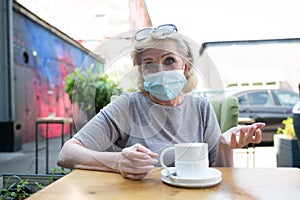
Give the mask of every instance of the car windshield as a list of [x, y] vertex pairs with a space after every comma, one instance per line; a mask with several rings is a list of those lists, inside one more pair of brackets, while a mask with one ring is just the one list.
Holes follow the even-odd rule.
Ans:
[[292, 106], [296, 104], [299, 100], [299, 99], [298, 95], [287, 91], [274, 91], [274, 92], [276, 95], [280, 104], [284, 106]]

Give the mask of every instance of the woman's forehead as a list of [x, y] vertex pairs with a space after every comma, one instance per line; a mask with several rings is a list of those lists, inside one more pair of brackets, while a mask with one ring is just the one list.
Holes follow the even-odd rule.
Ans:
[[143, 51], [141, 55], [141, 56], [154, 55], [166, 54], [170, 53], [179, 55], [177, 54], [179, 54], [178, 48], [175, 41], [167, 40], [169, 41], [162, 41], [158, 43], [154, 46]]

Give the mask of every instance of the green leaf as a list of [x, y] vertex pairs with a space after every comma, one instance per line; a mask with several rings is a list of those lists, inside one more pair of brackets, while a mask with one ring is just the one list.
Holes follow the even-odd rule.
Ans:
[[92, 68], [85, 70], [81, 70], [77, 68], [71, 73], [66, 76], [65, 84], [65, 91], [69, 96], [72, 103], [76, 103], [82, 110], [87, 111], [99, 111], [103, 107], [107, 105], [110, 101], [112, 94], [118, 95], [121, 94], [122, 90], [119, 86], [119, 79], [114, 79], [106, 74], [102, 72], [98, 73], [94, 72]]

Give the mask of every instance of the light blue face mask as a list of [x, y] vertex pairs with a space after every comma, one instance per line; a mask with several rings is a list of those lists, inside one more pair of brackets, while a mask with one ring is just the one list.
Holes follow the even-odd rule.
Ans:
[[184, 75], [182, 70], [171, 70], [169, 71], [162, 71], [154, 73], [144, 75], [144, 89], [150, 93], [152, 95], [158, 99], [165, 101], [171, 100], [177, 97], [185, 85], [187, 81]]

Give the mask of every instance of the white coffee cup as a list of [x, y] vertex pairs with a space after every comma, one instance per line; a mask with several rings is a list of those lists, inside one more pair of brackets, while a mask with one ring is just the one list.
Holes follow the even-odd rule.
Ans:
[[164, 157], [166, 153], [172, 150], [175, 151], [175, 160], [176, 176], [181, 177], [179, 178], [194, 179], [200, 178], [205, 176], [209, 168], [208, 151], [208, 144], [206, 143], [178, 143], [180, 144], [176, 144], [172, 147], [169, 147], [163, 150], [160, 156], [160, 163], [162, 167], [163, 167], [171, 173], [172, 169], [172, 168], [166, 166], [164, 162]]

